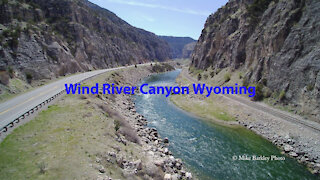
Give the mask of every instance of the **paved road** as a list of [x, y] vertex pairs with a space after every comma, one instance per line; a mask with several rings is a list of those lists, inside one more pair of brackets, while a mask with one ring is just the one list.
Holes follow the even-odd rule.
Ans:
[[[24, 114], [43, 102], [57, 94], [65, 89], [65, 84], [70, 83], [74, 84], [91, 77], [110, 71], [122, 69], [127, 67], [120, 67], [116, 68], [92, 71], [84, 73], [65, 78], [49, 84], [40, 87], [34, 90], [24, 94], [18, 96], [5, 102], [0, 104], [0, 131], [9, 124]], [[139, 66], [150, 65], [148, 63]], [[129, 68], [133, 66], [128, 66]]]

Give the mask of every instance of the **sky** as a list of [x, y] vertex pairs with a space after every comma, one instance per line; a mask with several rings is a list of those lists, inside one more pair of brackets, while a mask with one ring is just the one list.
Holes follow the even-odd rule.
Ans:
[[183, 37], [191, 37], [196, 40], [198, 39], [204, 26], [204, 24], [208, 16], [213, 13], [219, 8], [226, 4], [228, 0], [89, 0], [91, 2], [111, 11], [130, 24], [136, 27], [141, 28], [159, 35]]

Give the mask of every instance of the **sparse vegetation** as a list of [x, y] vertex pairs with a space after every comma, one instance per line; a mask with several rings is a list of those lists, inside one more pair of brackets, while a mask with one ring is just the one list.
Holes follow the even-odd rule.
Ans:
[[283, 101], [285, 98], [286, 92], [283, 90], [282, 90], [279, 95], [278, 99], [280, 100], [278, 101]]
[[243, 78], [243, 74], [244, 73], [240, 72], [238, 74], [239, 79], [242, 79]]
[[264, 97], [263, 86], [261, 83], [257, 83], [259, 84], [254, 85], [256, 89], [256, 93], [254, 97], [251, 99], [255, 101], [259, 101], [263, 100]]
[[1, 33], [0, 35], [0, 45], [3, 44], [4, 38], [4, 37]]
[[9, 65], [8, 70], [9, 75], [12, 79], [14, 76], [14, 71], [12, 67], [10, 66]]
[[215, 72], [217, 76], [221, 71], [223, 70], [219, 68], [215, 70], [217, 71]]
[[224, 76], [224, 82], [229, 82], [231, 80], [231, 76], [230, 72], [227, 72]]
[[1, 36], [0, 39], [2, 39], [1, 41], [5, 40], [4, 39], [4, 38], [8, 38], [6, 43], [3, 43], [3, 46], [6, 47], [10, 47], [12, 49], [16, 49], [18, 47], [19, 41], [20, 40], [18, 40], [21, 34], [21, 29], [19, 25], [14, 28], [8, 29], [6, 29], [3, 31]]
[[170, 64], [166, 63], [158, 63], [152, 66], [152, 71], [157, 73], [162, 72], [170, 71], [174, 70], [174, 66], [173, 68]]
[[264, 92], [263, 93], [264, 98], [268, 98], [271, 97], [272, 93], [272, 92], [269, 88], [265, 88]]
[[120, 128], [120, 121], [118, 120], [114, 120], [114, 124], [115, 130], [117, 133]]
[[0, 72], [0, 83], [4, 85], [8, 85], [9, 84], [9, 80], [10, 78], [7, 72], [3, 71], [4, 72]]
[[255, 25], [260, 22], [260, 17], [268, 7], [269, 5], [273, 0], [254, 0], [254, 2], [247, 7], [247, 9], [250, 19], [250, 23], [251, 25]]
[[4, 5], [8, 4], [8, 0], [1, 0], [0, 3], [0, 5]]
[[27, 72], [26, 75], [26, 79], [29, 84], [31, 83], [33, 78], [32, 74]]
[[13, 49], [17, 48], [19, 43], [18, 38], [19, 38], [21, 33], [21, 29], [20, 26], [17, 26], [11, 34], [12, 39], [9, 42], [10, 47]]
[[210, 72], [211, 79], [212, 78], [215, 76], [215, 72], [214, 71]]
[[314, 87], [314, 85], [313, 84], [309, 84], [307, 87], [308, 92], [309, 91], [313, 91]]
[[249, 86], [249, 82], [248, 78], [244, 77], [246, 78], [243, 78], [242, 82], [242, 86], [247, 87]]
[[261, 78], [261, 82], [265, 87], [267, 84], [267, 79], [263, 78], [262, 80]]
[[42, 162], [38, 164], [40, 174], [44, 174], [45, 173], [47, 168], [45, 167], [47, 167], [46, 163], [42, 161]]
[[197, 79], [199, 82], [202, 78], [202, 75], [199, 73], [197, 77]]
[[204, 71], [201, 69], [197, 69], [196, 67], [192, 66], [190, 66], [189, 69], [189, 73], [194, 74], [192, 75], [197, 75], [202, 73]]

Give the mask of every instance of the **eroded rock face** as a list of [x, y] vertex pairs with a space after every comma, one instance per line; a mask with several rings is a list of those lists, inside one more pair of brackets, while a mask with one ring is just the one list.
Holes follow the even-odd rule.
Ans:
[[53, 76], [58, 76], [76, 72], [112, 67], [129, 64], [142, 63], [155, 60], [162, 61], [170, 58], [170, 48], [168, 44], [152, 33], [133, 27], [108, 10], [99, 7], [85, 0], [50, 0], [46, 1], [42, 0], [31, 0], [26, 2], [20, 1], [12, 1], [0, 4], [0, 32], [2, 41], [0, 44], [0, 66], [3, 70], [10, 66], [22, 74], [31, 73], [34, 79], [49, 78]]
[[172, 54], [172, 58], [190, 58], [191, 54], [193, 51], [195, 44], [196, 41], [193, 39], [189, 37], [181, 37], [163, 36], [158, 36], [162, 39], [168, 43], [171, 49]]
[[196, 44], [196, 42], [194, 42], [186, 44], [182, 50], [182, 58], [190, 58]]
[[209, 16], [206, 22], [205, 27], [192, 55], [192, 65], [201, 69], [205, 69], [211, 66], [216, 69], [220, 68], [243, 69], [247, 72], [246, 77], [251, 83], [266, 82], [266, 86], [275, 92], [285, 91], [286, 102], [299, 108], [302, 114], [310, 115], [313, 120], [320, 121], [320, 57], [319, 44], [320, 36], [319, 32], [320, 26], [320, 2], [316, 0], [296, 0], [280, 1], [264, 0], [265, 4], [259, 8], [260, 12], [253, 8], [248, 8], [258, 1], [248, 0], [230, 0], [225, 6], [219, 9], [216, 13]]

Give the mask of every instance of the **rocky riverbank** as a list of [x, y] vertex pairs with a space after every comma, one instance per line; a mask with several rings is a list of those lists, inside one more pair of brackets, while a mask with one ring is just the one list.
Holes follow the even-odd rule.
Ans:
[[[168, 180], [181, 179], [194, 179], [191, 173], [186, 170], [181, 159], [175, 158], [168, 148], [170, 143], [168, 138], [160, 137], [157, 129], [153, 128], [147, 127], [147, 119], [142, 115], [136, 112], [135, 105], [132, 98], [127, 95], [105, 96], [97, 96], [102, 100], [106, 102], [112, 101], [114, 103], [107, 103], [114, 113], [115, 111], [119, 114], [114, 116], [120, 116], [122, 119], [120, 123], [120, 127], [117, 134], [116, 139], [119, 143], [126, 145], [130, 141], [139, 144], [143, 149], [142, 153], [146, 160], [144, 162], [144, 167], [148, 169], [147, 171], [153, 171], [154, 174], [152, 178], [157, 179], [164, 179]], [[138, 70], [132, 69], [118, 73], [114, 73], [113, 78], [110, 80], [121, 86], [126, 85], [135, 85], [144, 78], [154, 73], [154, 68], [150, 67]], [[132, 161], [125, 159], [119, 154], [120, 150], [118, 150], [108, 152], [107, 162], [116, 162], [123, 171], [132, 174], [141, 174], [142, 166], [142, 160], [138, 160]], [[147, 178], [150, 177], [150, 172], [149, 175], [143, 177]], [[133, 132], [129, 129], [133, 127]], [[104, 171], [102, 169], [98, 171]], [[109, 176], [108, 179], [112, 179]]]

